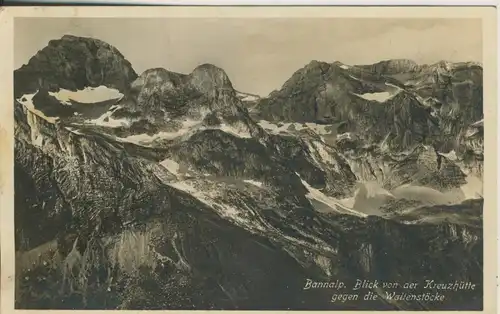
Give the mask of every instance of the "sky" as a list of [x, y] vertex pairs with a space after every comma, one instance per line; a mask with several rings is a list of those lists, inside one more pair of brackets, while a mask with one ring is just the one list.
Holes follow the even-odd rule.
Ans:
[[65, 34], [98, 38], [116, 47], [130, 62], [138, 74], [150, 68], [160, 67], [173, 71], [187, 74], [200, 64], [211, 63], [224, 69], [237, 90], [264, 96], [277, 89], [297, 70], [313, 60], [329, 62], [339, 61], [348, 64], [371, 64], [382, 60], [403, 58], [411, 59], [424, 65], [444, 60], [455, 62], [460, 61], [473, 61], [482, 62], [482, 32], [480, 19], [349, 18], [144, 18], [16, 18], [14, 25], [14, 42], [15, 68], [22, 66], [51, 40], [60, 38]]

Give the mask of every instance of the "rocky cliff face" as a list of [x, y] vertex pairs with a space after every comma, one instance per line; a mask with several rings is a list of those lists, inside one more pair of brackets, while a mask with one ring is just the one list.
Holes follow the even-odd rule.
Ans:
[[[331, 303], [333, 289], [303, 289], [308, 279], [320, 282], [340, 280], [352, 287], [358, 278], [383, 281], [466, 280], [482, 285], [482, 198], [466, 196], [463, 191], [482, 164], [481, 123], [471, 124], [459, 139], [455, 158], [432, 145], [441, 133], [441, 118], [414, 92], [392, 78], [341, 65], [313, 62], [300, 70], [279, 91], [259, 101], [256, 111], [249, 111], [223, 70], [213, 65], [201, 65], [188, 75], [157, 68], [146, 71], [137, 77], [117, 49], [97, 40], [66, 37], [53, 41], [15, 74], [15, 153], [16, 307], [35, 309], [240, 309], [244, 310], [435, 309], [481, 309], [482, 290], [446, 293], [446, 302], [438, 303], [386, 301], [387, 288], [369, 290], [381, 296], [378, 301], [351, 300]], [[48, 53], [72, 60], [63, 70], [58, 62], [42, 59]], [[400, 73], [412, 64], [396, 63], [383, 73]], [[395, 94], [385, 101], [373, 96], [390, 91]], [[37, 73], [39, 80], [30, 80], [27, 73]]]

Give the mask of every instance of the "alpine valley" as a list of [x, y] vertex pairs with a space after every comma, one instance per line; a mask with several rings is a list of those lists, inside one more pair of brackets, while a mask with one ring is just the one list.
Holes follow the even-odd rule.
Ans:
[[[370, 65], [352, 65], [314, 61], [297, 70], [280, 88], [264, 98], [238, 90], [221, 67], [202, 63], [188, 74], [177, 73], [161, 68], [148, 69], [139, 75], [117, 49], [98, 39], [66, 35], [51, 42], [14, 73], [15, 166], [16, 309], [98, 309], [353, 310], [481, 310], [483, 301], [483, 196], [483, 65], [472, 62], [421, 65], [409, 60], [386, 60]], [[443, 302], [389, 300], [385, 295], [436, 293], [423, 285], [427, 279], [437, 283], [472, 282], [477, 288], [443, 292]], [[351, 293], [357, 280], [420, 284], [411, 291], [380, 286], [358, 290], [359, 299], [331, 303], [333, 293]], [[303, 289], [307, 282], [344, 282], [345, 288]], [[367, 292], [381, 296], [375, 300], [362, 299]]]

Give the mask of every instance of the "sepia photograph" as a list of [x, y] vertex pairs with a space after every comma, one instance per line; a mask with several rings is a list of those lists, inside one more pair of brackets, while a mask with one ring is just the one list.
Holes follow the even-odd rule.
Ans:
[[[481, 16], [462, 17], [336, 16], [165, 16], [140, 17], [46, 16], [14, 16], [10, 99], [5, 99], [12, 121], [12, 209], [13, 222], [2, 228], [2, 261], [12, 258], [13, 306], [19, 310], [284, 310], [435, 311], [484, 311], [486, 287], [485, 278], [485, 260], [495, 261], [496, 249], [485, 252], [485, 237], [495, 238], [495, 228], [487, 234], [483, 214], [490, 210], [489, 222], [495, 224], [496, 192], [485, 194], [486, 186], [496, 187], [496, 169], [485, 165], [485, 158], [496, 167], [496, 152], [485, 154], [485, 125], [496, 119], [494, 93], [487, 103], [483, 71], [496, 72], [496, 63], [485, 62], [485, 22]], [[4, 242], [8, 236], [14, 251], [5, 251]], [[2, 286], [6, 274], [2, 265]], [[490, 208], [484, 205], [490, 196]]]

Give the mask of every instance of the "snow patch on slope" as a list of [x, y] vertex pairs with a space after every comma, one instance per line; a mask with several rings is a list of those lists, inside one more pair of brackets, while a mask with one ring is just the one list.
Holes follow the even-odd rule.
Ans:
[[360, 81], [362, 81], [360, 79], [353, 76], [354, 75], [349, 75], [349, 77], [355, 80]]
[[375, 92], [377, 93], [372, 93], [358, 94], [354, 93], [354, 95], [355, 95], [362, 98], [366, 100], [372, 101], [376, 101], [381, 103], [386, 101], [390, 99], [394, 96], [394, 94], [387, 92]]
[[392, 87], [398, 90], [399, 91], [403, 89], [401, 88], [400, 87], [390, 83], [385, 82], [386, 87], [387, 86]]
[[273, 133], [277, 134], [281, 132], [290, 132], [289, 128], [293, 127], [297, 131], [299, 131], [306, 128], [300, 123], [280, 123], [280, 125], [277, 124], [269, 121], [264, 120], [260, 120], [258, 123], [264, 130], [273, 132]]
[[478, 121], [470, 125], [473, 127], [483, 127], [484, 125], [484, 119], [482, 119]]
[[333, 126], [329, 125], [320, 124], [312, 123], [306, 123], [307, 127], [313, 131], [317, 134], [322, 135], [326, 135], [331, 134], [331, 132], [328, 128]]
[[[237, 137], [244, 138], [252, 138], [247, 128], [243, 126], [233, 126], [225, 124], [221, 124], [220, 129], [221, 130], [225, 132], [233, 135]], [[217, 128], [212, 128], [215, 129]]]
[[396, 198], [412, 200], [424, 202], [430, 205], [435, 205], [458, 204], [464, 200], [463, 194], [459, 191], [454, 190], [443, 192], [424, 186], [416, 186], [409, 184], [404, 184], [392, 190], [391, 192]]
[[83, 133], [79, 130], [77, 128], [71, 127], [65, 127], [67, 130], [75, 134], [80, 135], [84, 135], [84, 133]]
[[310, 192], [305, 196], [309, 199], [315, 200], [324, 204], [336, 211], [341, 213], [354, 215], [360, 217], [366, 217], [366, 215], [347, 207], [340, 201], [334, 198], [327, 196], [319, 190], [314, 188], [308, 184], [305, 180], [301, 179], [303, 186]]
[[472, 175], [468, 175], [466, 178], [467, 183], [461, 186], [460, 188], [466, 200], [469, 199], [478, 199], [483, 197], [483, 183], [481, 179], [477, 177]]
[[336, 138], [338, 140], [352, 140], [353, 138], [352, 133], [350, 132], [344, 132], [346, 133], [338, 134]]
[[292, 133], [295, 131], [301, 131], [305, 129], [309, 129], [319, 135], [327, 135], [333, 133], [329, 129], [333, 125], [328, 125], [312, 123], [280, 123], [280, 125], [269, 121], [264, 120], [260, 120], [258, 123], [264, 130], [277, 134], [284, 132], [287, 133]]
[[263, 183], [259, 181], [251, 180], [243, 180], [244, 182], [254, 185], [258, 187], [262, 187]]
[[[383, 84], [387, 85], [385, 86], [391, 87], [392, 90], [380, 92], [368, 93], [361, 94], [353, 93], [352, 94], [369, 101], [375, 101], [381, 103], [385, 102], [392, 98], [396, 95], [402, 91], [403, 90], [399, 87], [393, 84], [387, 82]], [[350, 76], [355, 79], [357, 78]]]
[[179, 165], [176, 161], [172, 160], [167, 158], [168, 159], [163, 160], [160, 164], [161, 165], [167, 169], [168, 171], [177, 176], [179, 173], [180, 166]]
[[62, 103], [67, 105], [71, 105], [71, 100], [80, 103], [89, 104], [101, 102], [111, 100], [117, 100], [121, 99], [124, 95], [117, 90], [104, 86], [95, 87], [87, 87], [82, 90], [73, 91], [64, 89], [60, 89], [59, 91], [55, 92], [49, 92], [49, 95], [53, 96]]

